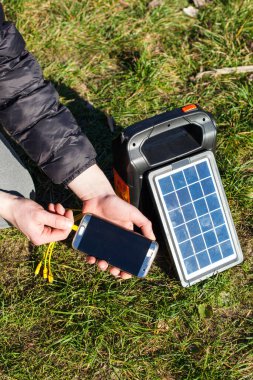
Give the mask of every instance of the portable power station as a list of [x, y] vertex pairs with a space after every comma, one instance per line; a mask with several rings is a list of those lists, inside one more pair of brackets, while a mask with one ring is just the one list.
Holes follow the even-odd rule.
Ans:
[[216, 125], [212, 115], [193, 103], [182, 107], [160, 114], [127, 127], [113, 142], [114, 170], [114, 183], [116, 193], [123, 199], [137, 207], [155, 223], [157, 219], [151, 211], [156, 211], [167, 248], [182, 285], [188, 286], [193, 284], [239, 263], [244, 259], [242, 253], [214, 156], [216, 141]]

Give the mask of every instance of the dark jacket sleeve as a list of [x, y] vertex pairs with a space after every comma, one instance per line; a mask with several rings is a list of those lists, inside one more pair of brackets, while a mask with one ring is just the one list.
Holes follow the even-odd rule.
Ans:
[[21, 146], [54, 183], [66, 185], [82, 172], [95, 163], [96, 155], [94, 149], [86, 136], [82, 133], [70, 111], [59, 103], [58, 95], [52, 84], [44, 80], [40, 66], [33, 56], [25, 48], [25, 42], [13, 23], [5, 22], [2, 8], [0, 4], [0, 122], [9, 135]]

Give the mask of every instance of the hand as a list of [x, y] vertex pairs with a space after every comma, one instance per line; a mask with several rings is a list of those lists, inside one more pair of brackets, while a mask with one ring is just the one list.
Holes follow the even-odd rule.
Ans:
[[[72, 211], [65, 211], [61, 205], [54, 206], [53, 212], [57, 212], [59, 215], [44, 210], [42, 206], [31, 200], [19, 197], [16, 197], [6, 193], [1, 193], [0, 195], [1, 201], [3, 197], [4, 199], [5, 208], [0, 210], [0, 214], [14, 226], [24, 233], [33, 244], [38, 245], [45, 244], [53, 241], [57, 241], [66, 239], [70, 232], [73, 224], [74, 223]], [[50, 209], [53, 209], [52, 205]]]
[[[155, 238], [151, 223], [138, 209], [117, 197], [110, 183], [104, 174], [97, 165], [93, 165], [78, 176], [73, 181], [69, 183], [68, 187], [83, 201], [83, 213], [91, 213], [101, 217], [121, 226], [129, 229], [133, 229], [133, 225], [140, 227], [144, 235], [153, 241]], [[113, 276], [125, 279], [129, 278], [132, 276], [125, 272], [120, 271], [120, 269], [115, 267], [111, 267], [110, 272]], [[104, 271], [109, 267], [108, 263], [104, 260], [98, 260], [97, 264], [100, 269]], [[93, 264], [96, 262], [96, 258], [90, 256], [86, 258], [88, 263]]]
[[[131, 205], [124, 201], [114, 194], [109, 194], [111, 195], [101, 196], [88, 200], [83, 203], [83, 213], [91, 213], [101, 217], [109, 221], [131, 230], [132, 230], [134, 225], [141, 228], [143, 235], [152, 240], [155, 240], [155, 236], [152, 229], [152, 225], [150, 221], [135, 207]], [[115, 267], [111, 267], [110, 272], [113, 276], [122, 278], [127, 279], [131, 277], [131, 275]], [[100, 269], [104, 271], [108, 269], [108, 263], [104, 260], [98, 260], [97, 264]], [[96, 258], [90, 256], [86, 258], [88, 263], [93, 264], [96, 262]]]

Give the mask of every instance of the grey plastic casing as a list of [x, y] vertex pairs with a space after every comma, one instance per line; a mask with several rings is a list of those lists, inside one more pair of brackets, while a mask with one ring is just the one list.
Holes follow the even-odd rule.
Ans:
[[[130, 203], [142, 210], [141, 201], [141, 193], [144, 175], [149, 171], [166, 164], [200, 152], [204, 150], [208, 150], [215, 151], [216, 143], [216, 127], [215, 122], [211, 114], [198, 107], [190, 112], [184, 112], [179, 108], [160, 114], [127, 127], [113, 143], [114, 167], [117, 172], [129, 187], [130, 197]], [[201, 131], [202, 137], [198, 147], [194, 149], [184, 149], [178, 154], [168, 156], [166, 159], [151, 163], [148, 161], [147, 157], [143, 151], [144, 144], [150, 139], [156, 136], [157, 137], [167, 132], [171, 132], [171, 136], [181, 128], [187, 127], [193, 125]], [[181, 140], [176, 143], [183, 146], [184, 142]]]

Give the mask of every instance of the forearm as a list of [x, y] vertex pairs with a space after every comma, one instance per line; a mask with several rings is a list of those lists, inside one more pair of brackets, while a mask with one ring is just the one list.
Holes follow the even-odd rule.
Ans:
[[67, 108], [60, 104], [58, 94], [53, 85], [45, 81], [39, 64], [33, 56], [25, 48], [25, 43], [21, 35], [12, 23], [4, 21], [3, 10], [0, 2], [0, 122], [9, 135], [22, 147], [29, 156], [45, 173], [54, 183], [67, 185], [81, 172], [94, 164], [96, 153], [88, 139], [82, 132], [72, 114]]
[[6, 192], [0, 191], [0, 216], [4, 219], [11, 223], [13, 223], [13, 214], [12, 212], [15, 201], [18, 197]]
[[68, 187], [83, 201], [99, 197], [104, 196], [115, 194], [113, 189], [110, 183], [104, 174], [101, 170], [97, 165], [93, 165], [86, 170], [69, 183]]

